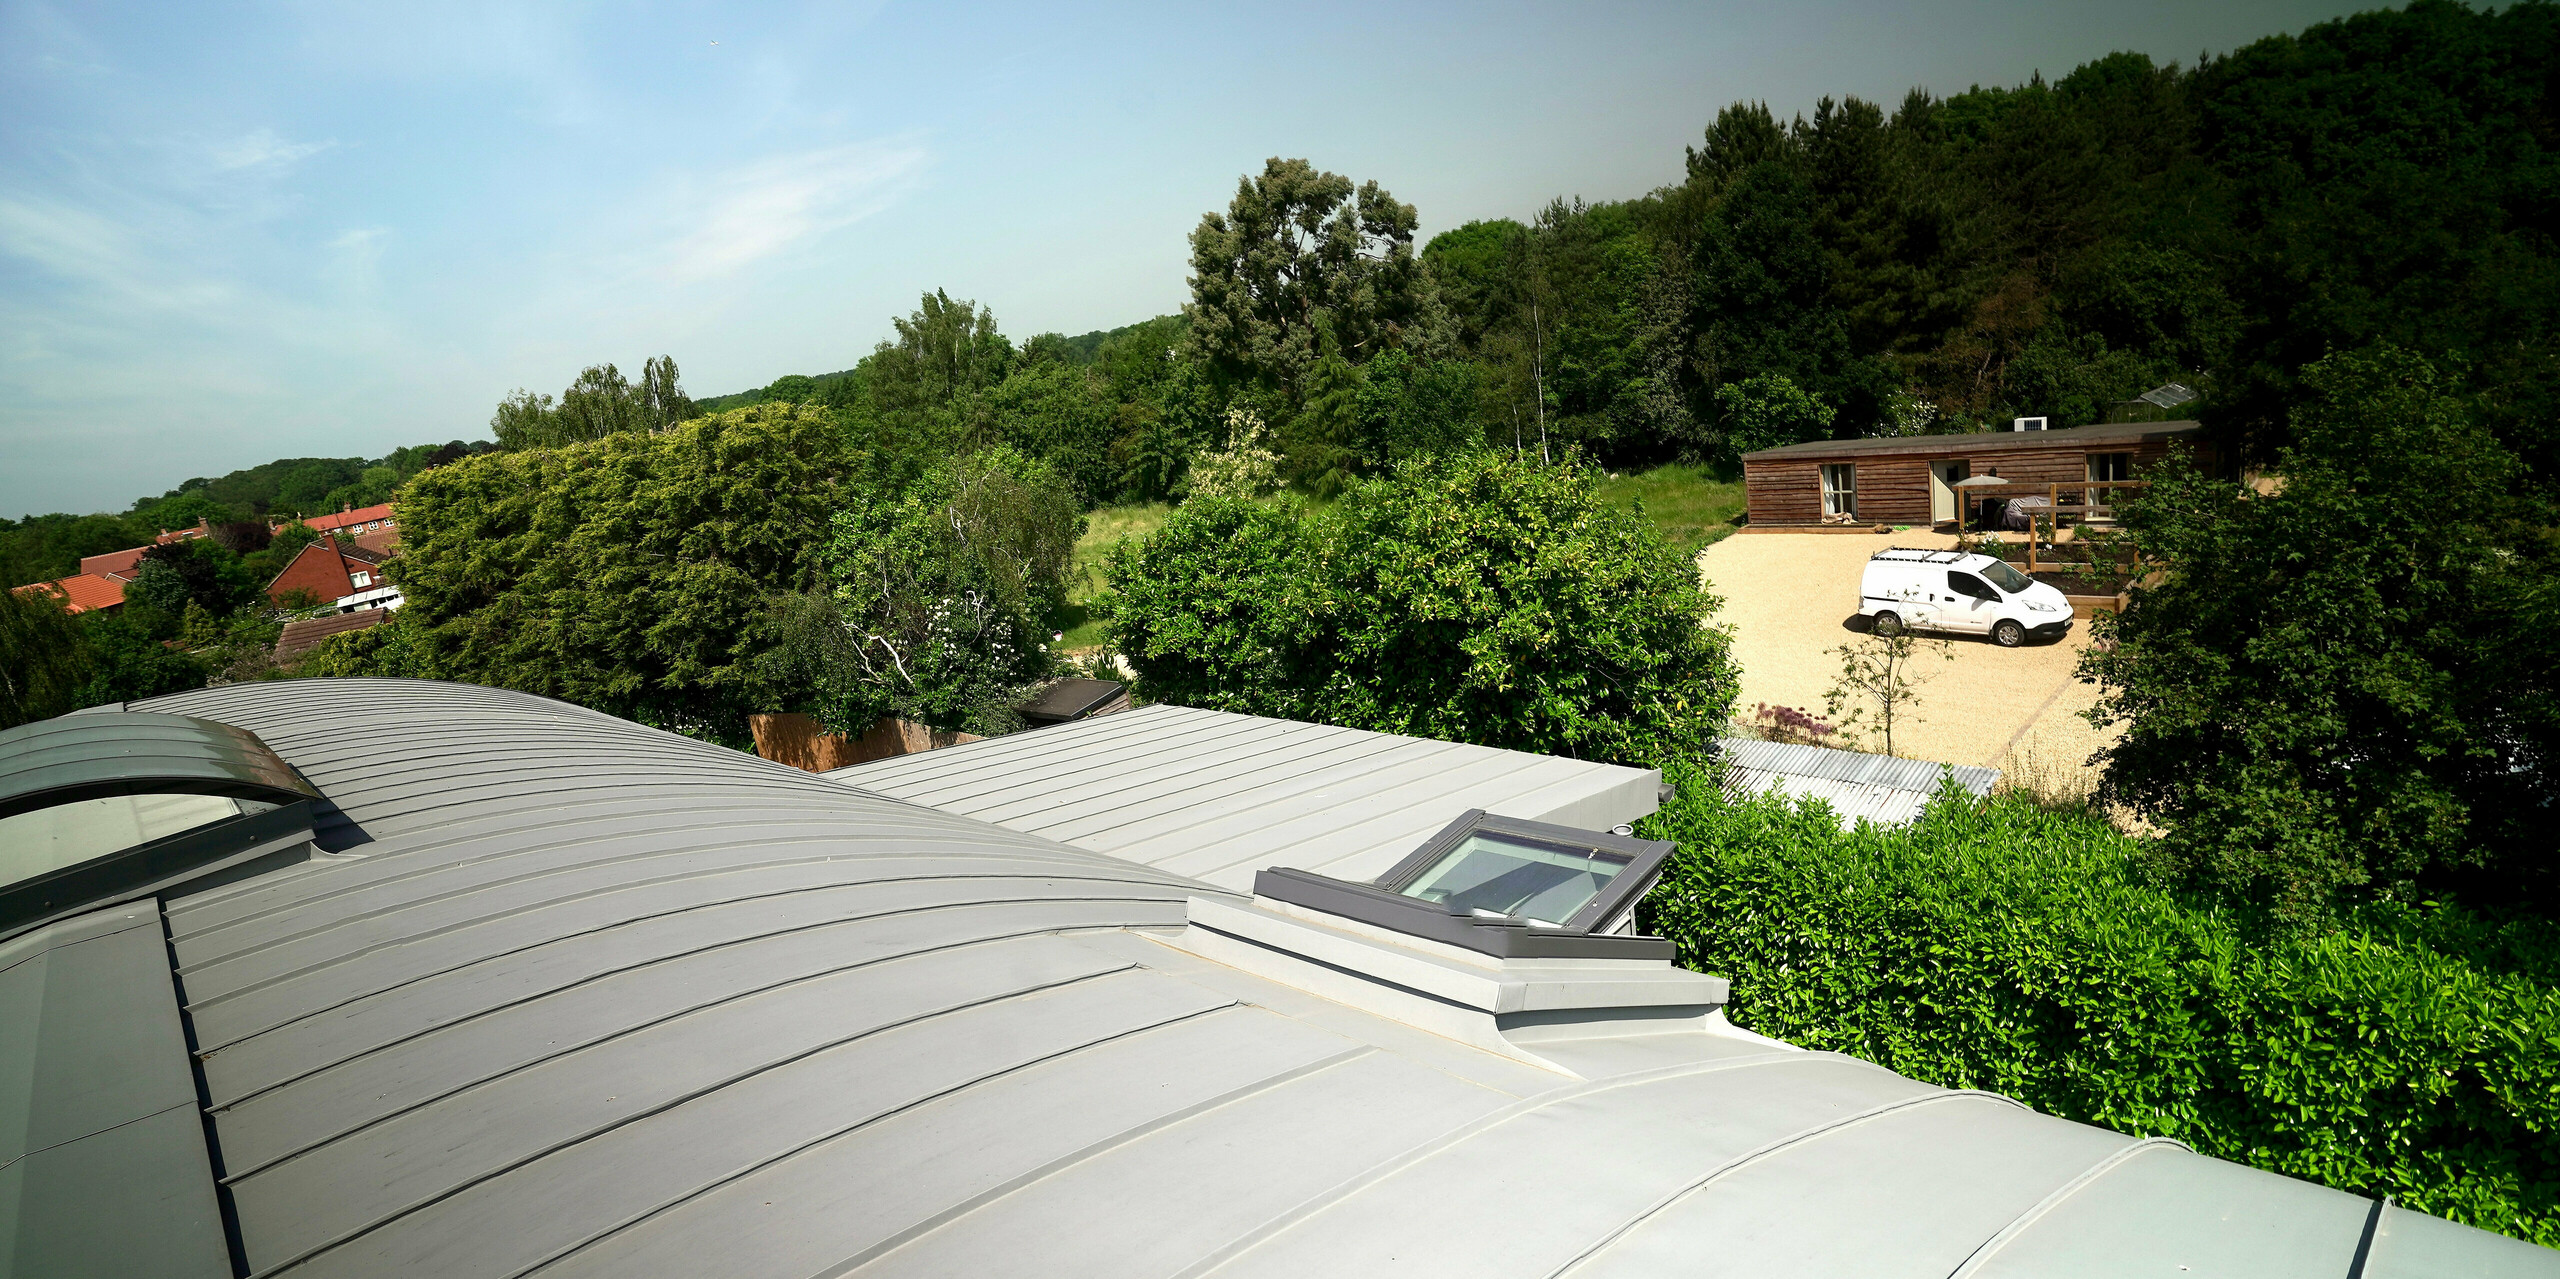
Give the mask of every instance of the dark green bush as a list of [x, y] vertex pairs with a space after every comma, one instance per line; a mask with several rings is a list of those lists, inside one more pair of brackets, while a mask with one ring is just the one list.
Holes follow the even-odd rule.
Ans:
[[1105, 600], [1113, 638], [1151, 700], [1592, 759], [1643, 764], [1713, 736], [1729, 714], [1737, 682], [1726, 633], [1706, 624], [1718, 602], [1699, 587], [1695, 567], [1647, 520], [1599, 501], [1590, 470], [1489, 452], [1402, 464], [1387, 478], [1359, 481], [1323, 512], [1219, 498], [1187, 502], [1151, 537], [1119, 546], [1109, 568], [1115, 594]]
[[1731, 977], [1735, 1022], [1807, 1047], [1850, 1053], [1939, 1085], [1997, 1090], [2044, 1111], [2134, 1134], [2169, 1136], [2207, 1153], [2547, 1244], [2560, 1243], [2560, 935], [2543, 922], [2500, 923], [2451, 906], [2369, 907], [2324, 932], [2264, 931], [2247, 917], [2148, 882], [2133, 841], [2092, 816], [2044, 811], [2022, 800], [1944, 797], [1909, 828], [1841, 831], [1826, 808], [1773, 801], [1727, 802], [1694, 776], [1644, 833], [1681, 844], [1648, 906], [1649, 929], [1678, 941], [1683, 964]]

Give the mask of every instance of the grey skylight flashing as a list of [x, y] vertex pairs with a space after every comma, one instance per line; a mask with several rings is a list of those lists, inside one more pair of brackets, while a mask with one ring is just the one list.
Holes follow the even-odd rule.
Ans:
[[1576, 930], [1535, 927], [1527, 920], [1514, 917], [1491, 917], [1459, 912], [1375, 886], [1344, 881], [1292, 868], [1270, 868], [1256, 875], [1255, 896], [1297, 905], [1434, 942], [1462, 948], [1498, 958], [1578, 958], [1668, 961], [1676, 954], [1676, 946], [1664, 938], [1590, 934]]
[[[1447, 825], [1372, 884], [1354, 883], [1296, 868], [1272, 867], [1256, 875], [1255, 894], [1501, 958], [1577, 957], [1670, 960], [1676, 951], [1668, 940], [1611, 934], [1655, 880], [1673, 844], [1494, 815], [1472, 808]], [[1415, 886], [1446, 859], [1479, 836], [1500, 843], [1562, 851], [1584, 850], [1621, 867], [1565, 920], [1546, 923], [1427, 900], [1413, 893]]]

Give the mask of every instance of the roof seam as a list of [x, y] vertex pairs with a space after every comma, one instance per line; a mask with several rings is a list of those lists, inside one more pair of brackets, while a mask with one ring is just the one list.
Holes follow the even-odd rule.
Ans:
[[1171, 1016], [1017, 1063], [910, 1100], [833, 1131], [822, 1133], [783, 1151], [705, 1183], [656, 1206], [631, 1215], [575, 1244], [555, 1251], [513, 1271], [504, 1279], [519, 1279], [677, 1207], [808, 1150], [978, 1086], [1116, 1042], [1244, 1007], [1241, 1002], [1232, 1001]]
[[[710, 868], [694, 873], [664, 876], [539, 900], [406, 934], [328, 956], [190, 1002], [189, 1011], [214, 1007], [236, 998], [389, 951], [480, 927], [581, 903], [590, 903], [626, 892], [756, 871], [793, 869], [851, 860], [839, 858], [803, 858]], [[631, 918], [646, 919], [728, 903], [850, 886], [959, 880], [1059, 879], [1164, 888], [1180, 888], [1112, 875], [994, 871], [981, 873], [853, 878], [703, 901]], [[202, 977], [219, 964], [227, 964], [339, 930], [381, 920], [389, 911], [351, 917], [326, 929], [268, 943], [182, 968], [180, 977]], [[479, 962], [630, 921], [617, 921], [479, 957]]]
[[1981, 1243], [1949, 1274], [1949, 1279], [1962, 1279], [1977, 1272], [1999, 1251], [2025, 1232], [2050, 1211], [2141, 1153], [2160, 1147], [2189, 1150], [2184, 1144], [2167, 1138], [2151, 1137], [2129, 1143], [2111, 1152], [2013, 1218]]
[[1827, 1061], [1847, 1063], [1890, 1074], [1872, 1063], [1838, 1054], [1789, 1050], [1682, 1063], [1561, 1087], [1523, 1098], [1388, 1159], [1311, 1197], [1237, 1236], [1230, 1243], [1175, 1274], [1171, 1279], [1196, 1279], [1215, 1272], [1291, 1228], [1408, 1169], [1507, 1123], [1553, 1105], [1615, 1090], [1684, 1077], [1793, 1062]]
[[[371, 920], [378, 920], [401, 911], [462, 900], [475, 894], [536, 884], [546, 879], [636, 865], [663, 858], [714, 856], [738, 851], [737, 845], [707, 842], [529, 869], [525, 872], [421, 895], [337, 918], [322, 924], [183, 965], [179, 971], [184, 975]], [[972, 855], [956, 850], [950, 853], [864, 853], [844, 855], [805, 855], [765, 860], [737, 861], [718, 867], [620, 882], [615, 888], [632, 888], [683, 881], [708, 875], [846, 862], [875, 866], [902, 860], [965, 861]], [[1189, 892], [1194, 885], [1145, 878], [1154, 868], [1111, 861], [1091, 862], [1081, 859], [984, 855], [987, 860], [1016, 866], [1027, 860], [1052, 861], [1065, 877], [1097, 878]], [[448, 863], [446, 867], [424, 867], [417, 873], [352, 887], [345, 891], [301, 898], [289, 909], [296, 911], [404, 881], [427, 878], [464, 863]], [[607, 834], [516, 851], [470, 864], [502, 864], [504, 858], [628, 839], [628, 835]], [[757, 847], [790, 847], [858, 843], [840, 831], [834, 834], [767, 839]], [[187, 934], [182, 940], [197, 947], [205, 944], [219, 931], [251, 922], [251, 916]], [[544, 899], [554, 903], [573, 901], [594, 895], [592, 891]], [[879, 883], [919, 877], [883, 876]], [[253, 918], [270, 918], [286, 907]]]
[[2025, 1109], [2020, 1103], [2003, 1095], [1976, 1090], [1949, 1090], [1896, 1099], [1773, 1140], [1733, 1158], [1678, 1187], [1586, 1247], [1583, 1251], [1549, 1273], [1547, 1279], [1560, 1279], [1577, 1270], [1653, 1218], [1691, 1196], [1700, 1193], [1717, 1182], [1778, 1153], [1899, 1112], [1961, 1098], [1990, 1099]]
[[879, 1025], [758, 1064], [751, 1069], [718, 1079], [656, 1104], [527, 1153], [402, 1206], [255, 1272], [250, 1279], [264, 1279], [292, 1268], [468, 1190], [582, 1144], [783, 1067], [858, 1040], [958, 1012], [1141, 969], [1136, 964], [1123, 964], [1056, 981], [1046, 982], [935, 1009]]
[[[852, 883], [757, 894], [717, 902], [697, 903], [667, 911], [615, 921], [476, 957], [453, 966], [411, 976], [383, 987], [337, 1001], [324, 1007], [304, 1009], [291, 1019], [204, 1049], [206, 1053], [241, 1043], [260, 1034], [372, 998], [482, 964], [543, 947], [590, 936], [624, 926], [715, 907], [796, 895], [829, 887], [866, 886], [880, 881], [856, 881]], [[261, 990], [303, 972], [209, 998], [207, 1005]], [[1031, 900], [1069, 901], [1147, 900], [1096, 896], [1075, 898], [1040, 898]], [[191, 1004], [186, 1007], [191, 1017], [201, 1005]], [[330, 965], [316, 965], [304, 972], [317, 971]], [[977, 878], [969, 875], [931, 878]], [[1018, 878], [1059, 878], [1047, 876], [1022, 876]], [[1178, 899], [1158, 899], [1172, 905]]]
[[[436, 1094], [235, 1171], [221, 1178], [222, 1185], [233, 1184], [444, 1100], [496, 1084], [508, 1078], [688, 1017], [792, 987], [825, 980], [880, 963], [890, 963], [960, 946], [949, 946], [911, 952], [804, 974], [755, 988], [737, 991], [579, 1042], [556, 1045], [560, 1050], [454, 1086]], [[1138, 967], [1131, 964], [1096, 967], [1091, 971], [1050, 984], [1052, 988]], [[842, 1044], [872, 1032], [866, 1031], [832, 1043]], [[926, 1018], [948, 1009], [933, 1009], [916, 1019]], [[828, 1044], [807, 1051], [822, 1051]]]
[[[224, 929], [373, 890], [563, 850], [632, 839], [632, 833], [617, 829], [597, 831], [591, 819], [510, 828], [505, 834], [560, 831], [573, 836], [512, 845], [457, 860], [412, 864], [395, 860], [421, 856], [454, 845], [488, 844], [490, 834], [475, 834], [372, 852], [359, 864], [340, 864], [339, 877], [350, 882], [326, 892], [307, 894], [188, 932], [184, 940], [198, 941]], [[865, 853], [864, 860], [885, 861], [908, 857], [1036, 859], [1091, 868], [1127, 869], [1114, 860], [1093, 861], [1095, 854], [1001, 828], [969, 832], [1002, 853], [974, 848], [938, 848], [929, 855], [904, 851]], [[703, 823], [659, 824], [647, 833], [661, 836], [739, 829], [731, 816], [687, 808], [684, 813], [706, 812]], [[190, 895], [181, 913], [190, 913], [258, 890], [254, 880], [247, 889], [210, 901], [205, 894]], [[775, 818], [761, 824], [774, 826], [828, 825], [815, 814], [809, 822]], [[671, 815], [646, 812], [634, 813], [625, 807], [618, 816], [654, 817]], [[769, 814], [771, 809], [742, 803], [738, 810]], [[603, 865], [615, 857], [569, 865]], [[1026, 842], [1017, 848], [1004, 842], [1007, 836]], [[387, 871], [378, 878], [363, 878], [368, 871]], [[918, 827], [918, 834], [931, 833], [931, 827]], [[842, 831], [840, 814], [832, 828]], [[1153, 868], [1137, 867], [1138, 874], [1149, 873]], [[1172, 886], [1190, 887], [1188, 880]]]
[[157, 1118], [177, 1110], [194, 1108], [198, 1103], [191, 1097], [151, 1113], [138, 1116], [28, 1150], [0, 1161], [0, 1174], [5, 1174], [7, 1170], [20, 1162], [38, 1155]]
[[[487, 1017], [570, 993], [619, 976], [736, 947], [751, 946], [809, 931], [948, 909], [964, 909], [1016, 902], [944, 903], [902, 911], [835, 919], [729, 940], [590, 974], [572, 982], [476, 1009], [468, 1015], [413, 1031], [208, 1106], [207, 1111], [218, 1116], [261, 1097], [331, 1071], [440, 1033], [472, 1025]], [[1057, 934], [1060, 928], [1043, 926], [925, 946], [809, 972], [678, 1008], [659, 1017], [566, 1045], [563, 1050], [454, 1087], [414, 1105], [342, 1131], [337, 1137], [359, 1131], [381, 1120], [573, 1052], [662, 1024], [676, 1018], [795, 985], [873, 966], [976, 946]], [[280, 1156], [239, 1172], [243, 1176], [290, 1156]]]
[[1377, 1047], [1364, 1044], [1320, 1058], [1166, 1113], [1065, 1154], [913, 1224], [815, 1275], [811, 1279], [839, 1279], [968, 1215], [1099, 1156], [1250, 1097], [1268, 1092], [1314, 1075], [1385, 1051]]

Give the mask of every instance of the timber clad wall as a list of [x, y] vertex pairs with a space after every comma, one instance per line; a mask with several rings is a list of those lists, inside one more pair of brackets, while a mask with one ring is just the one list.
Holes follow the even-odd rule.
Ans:
[[2170, 439], [2193, 432], [2193, 424], [2173, 423], [1992, 435], [1946, 436], [1944, 446], [1933, 448], [1914, 439], [1826, 442], [1767, 451], [1744, 458], [1747, 519], [1753, 525], [1815, 525], [1823, 520], [1822, 466], [1848, 464], [1855, 468], [1857, 523], [1927, 525], [1932, 522], [1930, 467], [1935, 462], [1961, 459], [1975, 476], [1995, 473], [2012, 483], [1990, 496], [2043, 495], [2048, 484], [2083, 485], [2088, 481], [2088, 457], [2094, 454], [2129, 453], [2133, 479], [2166, 456]]

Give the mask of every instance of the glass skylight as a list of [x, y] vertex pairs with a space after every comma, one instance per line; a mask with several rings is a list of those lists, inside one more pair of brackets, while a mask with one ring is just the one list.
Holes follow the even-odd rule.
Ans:
[[1419, 874], [1402, 893], [1450, 908], [1515, 916], [1558, 928], [1574, 917], [1631, 863], [1628, 855], [1590, 847], [1576, 847], [1481, 831], [1469, 835]]
[[11, 885], [242, 814], [271, 810], [275, 804], [202, 794], [133, 794], [75, 801], [0, 818], [0, 886]]

